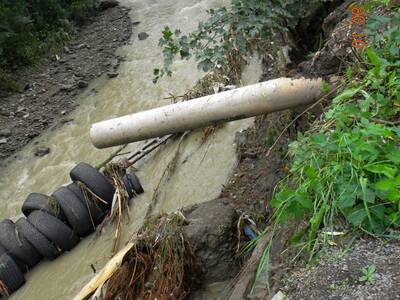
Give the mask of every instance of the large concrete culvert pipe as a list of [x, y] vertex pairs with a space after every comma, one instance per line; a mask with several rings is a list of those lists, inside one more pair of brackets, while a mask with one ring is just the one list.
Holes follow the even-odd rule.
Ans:
[[91, 140], [95, 147], [104, 148], [171, 134], [207, 126], [214, 123], [237, 120], [286, 109], [315, 102], [322, 94], [321, 87], [322, 79], [300, 79], [281, 78], [272, 80], [187, 101], [160, 107], [93, 124], [90, 132]]

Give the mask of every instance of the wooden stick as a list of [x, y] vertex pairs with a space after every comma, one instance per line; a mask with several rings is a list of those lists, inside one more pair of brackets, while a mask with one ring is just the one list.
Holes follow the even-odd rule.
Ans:
[[102, 286], [114, 273], [122, 265], [123, 259], [127, 253], [131, 250], [135, 243], [129, 242], [123, 249], [118, 252], [94, 278], [72, 299], [75, 300], [82, 300], [87, 299], [96, 291], [98, 287]]
[[120, 147], [114, 152], [104, 161], [95, 167], [98, 171], [99, 170], [102, 168], [111, 161], [114, 157], [118, 156], [118, 155], [122, 150], [126, 148], [128, 144], [126, 144]]
[[[129, 164], [130, 165], [132, 165], [141, 159], [145, 156], [153, 151], [160, 146], [166, 143], [166, 142], [176, 136], [174, 135], [176, 134], [171, 134], [173, 135], [169, 135], [161, 139], [156, 139], [151, 142], [143, 148], [132, 155], [128, 158]], [[154, 144], [156, 142], [155, 146], [149, 147]]]

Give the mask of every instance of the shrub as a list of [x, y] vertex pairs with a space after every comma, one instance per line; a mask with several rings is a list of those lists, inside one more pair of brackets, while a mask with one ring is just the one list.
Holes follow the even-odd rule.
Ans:
[[232, 0], [230, 9], [225, 7], [208, 10], [209, 18], [206, 22], [200, 22], [197, 29], [187, 35], [183, 35], [179, 29], [175, 30], [167, 27], [163, 30], [159, 45], [163, 48], [164, 63], [161, 68], [154, 69], [154, 83], [165, 75], [171, 76], [172, 72], [170, 67], [177, 55], [182, 59], [188, 59], [194, 56], [198, 64], [198, 68], [204, 71], [208, 71], [215, 68], [221, 68], [231, 65], [235, 59], [240, 58], [253, 51], [261, 51], [266, 47], [265, 43], [271, 41], [274, 34], [294, 29], [299, 21], [324, 2], [323, 0], [300, 1], [296, 0]]
[[70, 18], [72, 20], [81, 18], [91, 10], [94, 6], [94, 0], [3, 0], [0, 4], [0, 68], [6, 68], [11, 65], [23, 65], [30, 64], [36, 61], [41, 55], [46, 54], [48, 50], [62, 44], [68, 38], [67, 29], [63, 20]]

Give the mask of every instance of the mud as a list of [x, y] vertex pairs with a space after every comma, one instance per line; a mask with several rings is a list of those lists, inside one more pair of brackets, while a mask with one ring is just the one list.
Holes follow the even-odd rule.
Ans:
[[104, 75], [111, 77], [118, 76], [117, 70], [121, 60], [115, 53], [116, 49], [127, 43], [132, 31], [132, 24], [127, 9], [118, 6], [98, 11], [94, 16], [87, 20], [82, 27], [76, 28], [76, 36], [63, 48], [63, 52], [55, 56], [43, 60], [39, 66], [16, 71], [17, 84], [20, 91], [10, 95], [0, 92], [0, 164], [5, 159], [21, 148], [49, 127], [69, 122], [68, 114], [79, 105], [77, 95], [83, 91], [94, 78]]

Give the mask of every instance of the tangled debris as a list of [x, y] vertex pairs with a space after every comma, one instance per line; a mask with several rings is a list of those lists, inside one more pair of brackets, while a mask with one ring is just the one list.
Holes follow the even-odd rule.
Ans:
[[108, 300], [119, 299], [167, 299], [183, 299], [190, 291], [192, 287], [196, 282], [196, 274], [193, 272], [199, 268], [194, 267], [195, 263], [194, 254], [191, 246], [185, 237], [182, 227], [187, 221], [181, 213], [167, 214], [156, 217], [152, 217], [148, 219], [137, 236], [134, 246], [125, 256], [122, 264], [109, 280], [107, 286], [107, 290], [104, 299]]
[[113, 254], [115, 254], [118, 249], [119, 243], [120, 241], [122, 228], [121, 223], [124, 212], [129, 212], [129, 196], [124, 184], [122, 180], [123, 175], [126, 173], [126, 169], [122, 165], [118, 163], [110, 163], [104, 167], [104, 175], [110, 179], [115, 189], [115, 192], [111, 207], [111, 211], [109, 217], [107, 218], [109, 222], [112, 222], [116, 224], [116, 229], [114, 239]]

